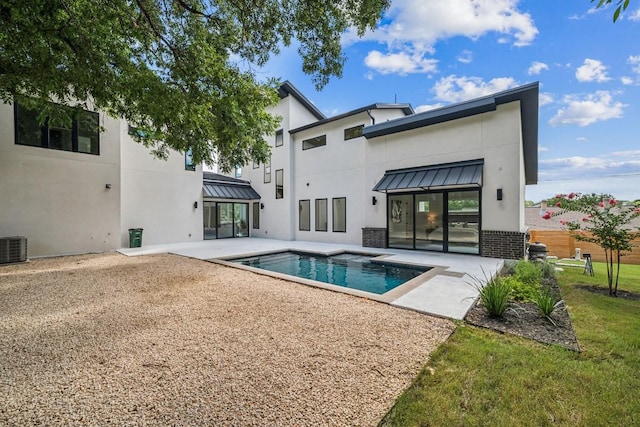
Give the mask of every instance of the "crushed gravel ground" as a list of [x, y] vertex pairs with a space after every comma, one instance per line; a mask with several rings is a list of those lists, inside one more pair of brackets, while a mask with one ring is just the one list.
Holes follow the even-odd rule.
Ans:
[[453, 322], [334, 292], [317, 289], [206, 262], [170, 255], [131, 257], [110, 253], [34, 260], [25, 264], [0, 266], [0, 425], [162, 425], [305, 426], [376, 425], [426, 362], [431, 352], [453, 332]]

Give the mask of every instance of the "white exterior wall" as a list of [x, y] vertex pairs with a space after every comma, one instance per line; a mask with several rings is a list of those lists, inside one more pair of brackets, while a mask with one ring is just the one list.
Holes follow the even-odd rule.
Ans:
[[[197, 241], [203, 240], [202, 179], [202, 166], [197, 166], [195, 171], [185, 170], [185, 161], [184, 154], [171, 150], [167, 161], [154, 158], [143, 145], [135, 142], [128, 134], [128, 124], [120, 122], [119, 132], [122, 143], [121, 164], [121, 192], [122, 198], [121, 207], [121, 227], [119, 235], [119, 242], [122, 247], [129, 247], [129, 228], [143, 228], [142, 245], [166, 243]], [[197, 208], [193, 208], [195, 202], [199, 203]]]
[[[374, 194], [379, 201], [374, 209], [366, 209], [366, 227], [386, 227], [386, 194], [370, 191], [384, 175], [385, 171], [389, 170], [479, 159], [484, 159], [482, 198], [482, 230], [522, 231], [524, 227], [524, 219], [523, 212], [525, 183], [519, 101], [498, 106], [496, 111], [381, 137], [370, 139], [367, 144], [366, 157], [367, 169], [365, 186], [369, 201]], [[496, 201], [496, 192], [498, 188], [503, 188], [503, 201]]]
[[[109, 251], [120, 247], [120, 151], [118, 122], [100, 114], [100, 122], [106, 131], [100, 135], [100, 155], [77, 153], [15, 144], [14, 113], [13, 105], [0, 104], [0, 237], [18, 235], [28, 237], [28, 257]], [[106, 184], [111, 184], [111, 189], [105, 189]]]

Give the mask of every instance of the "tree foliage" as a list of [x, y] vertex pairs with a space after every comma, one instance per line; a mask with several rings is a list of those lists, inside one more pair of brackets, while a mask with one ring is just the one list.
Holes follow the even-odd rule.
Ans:
[[0, 4], [0, 100], [6, 103], [19, 102], [43, 112], [41, 119], [50, 113], [69, 109], [52, 109], [50, 101], [72, 106], [76, 110], [58, 119], [68, 121], [83, 109], [100, 109], [112, 116], [125, 119], [139, 127], [138, 139], [161, 157], [166, 157], [168, 148], [184, 151], [191, 148], [194, 162], [216, 163], [225, 171], [251, 160], [262, 162], [269, 156], [269, 149], [263, 138], [276, 130], [277, 119], [266, 113], [265, 108], [276, 103], [278, 81], [259, 81], [256, 69], [295, 41], [302, 59], [304, 73], [310, 74], [318, 89], [324, 86], [331, 76], [340, 76], [345, 58], [341, 50], [340, 38], [347, 29], [354, 28], [360, 36], [368, 29], [374, 29], [390, 0], [143, 0], [4, 0]]
[[[607, 268], [608, 283], [610, 295], [616, 295], [617, 291], [621, 257], [635, 245], [631, 242], [640, 235], [640, 231], [629, 226], [634, 218], [640, 217], [640, 208], [634, 207], [622, 207], [612, 196], [603, 194], [589, 194], [571, 193], [567, 195], [561, 194], [556, 196], [556, 206], [562, 209], [558, 214], [568, 211], [580, 212], [584, 215], [581, 221], [562, 221], [560, 222], [570, 230], [576, 232], [575, 237], [579, 240], [596, 244], [604, 249]], [[614, 260], [616, 267], [614, 278]], [[545, 219], [551, 218], [550, 213]]]
[[[627, 9], [630, 3], [630, 0], [615, 0], [616, 6], [613, 16], [613, 22], [616, 22], [623, 11]], [[592, 3], [597, 2], [596, 8], [600, 8], [608, 5], [614, 2], [614, 0], [591, 0]]]

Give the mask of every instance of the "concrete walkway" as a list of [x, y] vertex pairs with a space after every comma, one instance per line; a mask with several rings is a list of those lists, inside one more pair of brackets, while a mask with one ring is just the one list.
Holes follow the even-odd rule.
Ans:
[[[416, 286], [411, 286], [408, 291], [399, 295], [396, 291], [390, 299], [360, 291], [353, 292], [346, 288], [305, 280], [291, 280], [342, 292], [345, 292], [389, 303], [395, 306], [453, 319], [463, 319], [477, 297], [479, 292], [472, 285], [476, 280], [494, 276], [502, 267], [504, 260], [468, 255], [389, 249], [366, 248], [361, 246], [298, 241], [287, 241], [259, 238], [238, 238], [182, 243], [144, 246], [140, 248], [128, 248], [118, 251], [125, 255], [130, 256], [164, 253], [169, 253], [204, 260], [212, 260], [257, 255], [271, 252], [291, 250], [312, 252], [328, 255], [345, 251], [363, 252], [382, 255], [387, 255], [386, 260], [396, 262], [438, 267], [433, 274], [426, 274], [427, 280]], [[283, 278], [288, 276], [278, 275]]]

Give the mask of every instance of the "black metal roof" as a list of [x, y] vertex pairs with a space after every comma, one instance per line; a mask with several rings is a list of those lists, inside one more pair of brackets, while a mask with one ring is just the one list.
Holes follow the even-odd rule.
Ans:
[[537, 184], [538, 175], [538, 127], [539, 83], [535, 82], [491, 95], [401, 118], [365, 127], [362, 135], [369, 139], [432, 125], [496, 110], [498, 104], [499, 105], [516, 101], [520, 101], [521, 120], [526, 184]]
[[294, 86], [287, 80], [278, 88], [278, 93], [281, 99], [289, 95], [293, 96], [297, 100], [319, 120], [323, 120], [327, 117], [307, 98]]
[[414, 114], [414, 111], [411, 105], [406, 103], [397, 104], [381, 103], [376, 103], [363, 107], [338, 115], [315, 122], [290, 130], [289, 133], [291, 134], [335, 121], [351, 116], [377, 109], [398, 109], [402, 110], [405, 116]]
[[387, 171], [383, 177], [372, 190], [382, 192], [399, 192], [427, 190], [442, 188], [482, 187], [483, 160], [474, 160], [472, 161], [460, 162], [411, 168]]
[[227, 199], [240, 200], [257, 200], [261, 198], [259, 194], [252, 188], [250, 182], [211, 172], [203, 172], [203, 198]]

